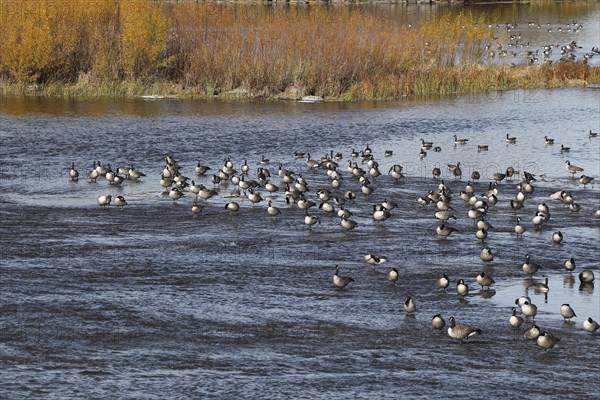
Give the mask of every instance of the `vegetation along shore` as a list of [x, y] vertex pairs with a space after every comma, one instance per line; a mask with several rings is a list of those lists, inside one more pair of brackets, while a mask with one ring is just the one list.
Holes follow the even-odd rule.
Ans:
[[5, 96], [26, 94], [74, 97], [135, 97], [147, 95], [189, 98], [236, 97], [264, 99], [299, 99], [310, 94], [330, 100], [392, 99], [413, 95], [451, 94], [494, 89], [582, 86], [600, 83], [600, 67], [557, 46], [548, 51], [563, 55], [551, 59], [529, 49], [507, 50], [513, 39], [500, 21], [486, 21], [467, 12], [431, 17], [413, 25], [376, 15], [352, 6], [330, 7], [292, 3], [286, 5], [197, 3], [189, 1], [171, 2], [136, 0], [25, 0], [21, 2], [0, 2], [0, 94]]

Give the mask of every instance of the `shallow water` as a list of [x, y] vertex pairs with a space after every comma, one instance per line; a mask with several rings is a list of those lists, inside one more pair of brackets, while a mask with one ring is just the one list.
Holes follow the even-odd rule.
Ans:
[[[513, 91], [440, 99], [414, 99], [397, 102], [334, 104], [272, 104], [171, 101], [75, 102], [5, 99], [0, 103], [2, 252], [0, 297], [2, 397], [89, 397], [162, 398], [166, 392], [174, 397], [317, 398], [451, 397], [481, 398], [481, 379], [490, 397], [523, 398], [553, 393], [562, 398], [590, 398], [599, 391], [598, 336], [582, 331], [583, 319], [600, 319], [600, 301], [597, 287], [579, 289], [578, 272], [587, 267], [600, 277], [600, 219], [592, 217], [600, 202], [598, 184], [585, 189], [564, 170], [567, 158], [596, 178], [600, 175], [600, 138], [588, 138], [588, 130], [599, 131], [600, 90], [568, 89], [551, 91]], [[165, 154], [171, 154], [181, 163], [183, 173], [212, 188], [209, 178], [195, 176], [193, 168], [199, 160], [217, 170], [229, 155], [237, 168], [247, 159], [253, 176], [263, 154], [269, 159], [273, 182], [279, 185], [278, 164], [302, 174], [309, 183], [309, 198], [316, 201], [316, 190], [330, 183], [323, 170], [308, 171], [304, 161], [292, 158], [293, 151], [310, 151], [314, 159], [332, 151], [343, 153], [339, 169], [344, 176], [342, 189], [361, 190], [345, 169], [352, 149], [364, 149], [368, 142], [384, 174], [371, 182], [375, 193], [346, 203], [359, 227], [346, 233], [337, 218], [320, 214], [321, 222], [310, 229], [303, 223], [304, 211], [286, 205], [282, 191], [271, 196], [283, 212], [276, 220], [267, 216], [265, 201], [255, 206], [242, 197], [240, 210], [235, 216], [223, 209], [233, 185], [216, 186], [221, 194], [211, 199], [200, 217], [191, 214], [192, 196], [183, 197], [177, 204], [162, 195], [159, 180]], [[528, 230], [520, 240], [514, 237], [515, 214], [507, 204], [517, 193], [514, 181], [499, 184], [498, 205], [491, 207], [487, 218], [494, 226], [486, 241], [496, 258], [486, 266], [479, 258], [480, 248], [468, 209], [458, 197], [473, 169], [483, 173], [475, 193], [484, 192], [493, 174], [510, 166], [537, 174], [536, 189], [517, 213]], [[507, 324], [511, 309], [530, 281], [521, 268], [526, 252], [544, 268], [533, 279], [550, 278], [548, 298], [528, 291], [539, 308], [537, 324], [562, 338], [551, 352], [542, 351]], [[419, 206], [415, 200], [437, 186], [429, 171], [440, 165], [454, 196], [457, 232], [444, 241], [435, 234], [434, 208]], [[114, 166], [132, 163], [149, 175], [136, 183], [126, 181], [121, 188], [110, 187], [104, 179], [88, 184], [84, 175], [95, 159]], [[430, 327], [430, 318], [437, 313], [480, 327], [484, 334], [462, 345]], [[400, 204], [388, 220], [376, 224], [371, 217], [371, 206], [387, 198]], [[577, 214], [548, 198], [558, 189], [568, 189], [583, 208]], [[532, 229], [531, 218], [542, 201], [550, 205], [551, 219], [539, 232]], [[129, 204], [123, 209], [97, 207], [96, 199], [100, 194], [124, 195]], [[345, 290], [334, 290], [331, 281], [335, 265], [356, 280]], [[497, 283], [488, 291], [481, 291], [474, 278], [484, 269]], [[434, 142], [443, 149], [419, 159], [420, 137]], [[390, 260], [374, 269], [364, 262], [364, 254], [382, 253]], [[558, 308], [569, 302], [578, 314], [571, 324], [563, 322]], [[386, 173], [395, 162], [403, 165], [406, 178], [397, 183]], [[451, 178], [444, 165], [460, 161], [464, 170], [461, 181]], [[416, 316], [405, 316], [402, 303], [409, 294], [418, 303]], [[445, 271], [453, 281], [446, 293], [438, 291], [435, 278]], [[462, 300], [454, 292], [455, 281], [464, 277], [471, 293]], [[398, 285], [389, 284], [384, 275], [393, 266], [401, 271]], [[572, 280], [561, 264], [572, 256], [578, 265]], [[83, 179], [68, 182], [68, 167], [74, 161]], [[561, 245], [552, 244], [551, 234], [560, 229], [565, 238]], [[470, 139], [466, 145], [453, 145], [453, 134]], [[518, 137], [516, 144], [505, 143], [506, 132]], [[559, 152], [560, 143], [572, 147], [569, 155]], [[477, 153], [478, 143], [490, 145], [490, 151]], [[557, 139], [554, 145], [544, 145], [544, 135]], [[569, 370], [569, 384], [565, 386], [564, 371]]]

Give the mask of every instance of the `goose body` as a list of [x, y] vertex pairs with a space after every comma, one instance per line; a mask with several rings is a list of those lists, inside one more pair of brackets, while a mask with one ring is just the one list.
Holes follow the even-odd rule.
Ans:
[[492, 278], [484, 272], [481, 272], [476, 278], [478, 284], [480, 284], [482, 291], [487, 286], [489, 291], [490, 286], [494, 284], [495, 282], [493, 278]]
[[452, 227], [447, 226], [444, 224], [440, 225], [442, 226], [436, 228], [436, 233], [441, 236], [446, 237], [450, 236], [452, 233], [457, 231], [457, 229]]
[[378, 265], [387, 261], [387, 257], [377, 254], [371, 253], [366, 255], [365, 254], [364, 258], [367, 263], [371, 265]]
[[125, 199], [122, 195], [118, 195], [115, 199], [114, 203], [116, 207], [123, 208], [126, 204], [127, 206], [127, 202]]
[[336, 268], [333, 278], [333, 282], [336, 287], [340, 289], [341, 289], [345, 288], [348, 284], [354, 281], [353, 277], [339, 275], [339, 268], [337, 265]]
[[559, 244], [561, 243], [563, 239], [563, 235], [562, 235], [561, 231], [557, 231], [553, 233], [552, 238], [553, 242], [557, 244]]
[[560, 309], [560, 313], [563, 318], [569, 322], [571, 318], [576, 317], [576, 315], [572, 307], [568, 304], [562, 304]]
[[521, 219], [517, 217], [517, 223], [514, 228], [514, 230], [517, 236], [522, 236], [525, 231], [525, 229], [523, 225], [521, 225], [520, 220]]
[[226, 204], [224, 208], [229, 211], [231, 212], [235, 212], [239, 211], [240, 206], [239, 205], [237, 202], [230, 202]]
[[554, 347], [558, 342], [560, 339], [557, 337], [546, 332], [541, 332], [537, 338], [536, 341], [537, 345], [543, 349], [547, 350]]
[[408, 296], [404, 303], [404, 309], [407, 314], [413, 314], [416, 310], [416, 305], [412, 298], [409, 296]]
[[77, 170], [75, 169], [75, 165], [73, 162], [72, 165], [69, 171], [69, 180], [75, 182], [73, 181], [78, 181], [79, 174]]
[[450, 320], [450, 326], [447, 331], [448, 334], [451, 338], [458, 339], [462, 342], [463, 339], [467, 339], [477, 334], [481, 334], [482, 333], [481, 329], [476, 328], [468, 325], [456, 325], [455, 317], [450, 317], [449, 322]]
[[492, 250], [488, 247], [486, 246], [481, 250], [480, 255], [481, 260], [485, 262], [489, 262], [493, 261], [493, 257]]
[[387, 280], [394, 283], [398, 281], [399, 277], [399, 274], [397, 269], [396, 268], [392, 268], [387, 274]]
[[525, 258], [525, 261], [522, 267], [523, 271], [527, 274], [532, 275], [542, 268], [540, 265], [532, 261], [531, 262], [530, 256], [528, 253]]
[[455, 144], [459, 144], [463, 145], [467, 143], [469, 139], [463, 138], [458, 138], [457, 135], [454, 135], [454, 142]]
[[505, 141], [510, 144], [512, 144], [516, 143], [517, 138], [513, 136], [511, 137], [507, 132]]
[[271, 201], [269, 201], [268, 204], [267, 211], [268, 215], [274, 217], [280, 214], [281, 212], [279, 208], [274, 206], [273, 206]]
[[569, 160], [566, 161], [566, 165], [565, 167], [568, 173], [570, 173], [574, 176], [575, 173], [583, 172], [585, 170], [582, 168], [571, 164]]
[[204, 206], [202, 205], [200, 205], [195, 202], [192, 205], [192, 206], [191, 210], [194, 215], [198, 215], [201, 214], [204, 208]]
[[579, 273], [579, 279], [581, 283], [590, 283], [594, 282], [595, 278], [593, 271], [588, 269], [586, 269]]
[[584, 320], [583, 325], [584, 330], [588, 332], [593, 333], [597, 330], [599, 329], [600, 325], [599, 323], [595, 321], [590, 317], [588, 319]]
[[465, 280], [461, 279], [457, 281], [456, 290], [456, 291], [458, 295], [463, 297], [467, 295], [469, 290], [468, 285], [463, 281]]
[[169, 192], [169, 197], [175, 202], [184, 195], [182, 191], [176, 187], [173, 187]]
[[545, 142], [545, 144], [550, 145], [554, 144], [554, 140], [553, 138], [549, 138], [546, 136], [544, 136]]
[[112, 196], [110, 195], [103, 195], [99, 197], [98, 196], [97, 203], [102, 207], [104, 207], [111, 204]]
[[561, 144], [560, 151], [562, 153], [566, 152], [570, 152], [570, 147], [565, 147], [565, 146]]
[[438, 287], [445, 291], [445, 290], [449, 285], [449, 281], [450, 283], [448, 276], [445, 274], [441, 275], [443, 276], [438, 277], [437, 282]]
[[342, 217], [340, 223], [340, 224], [343, 228], [347, 230], [351, 230], [355, 228], [358, 224], [356, 221], [345, 218], [347, 217]]
[[444, 319], [442, 318], [440, 314], [436, 314], [436, 315], [432, 317], [431, 324], [432, 328], [438, 330], [440, 330], [444, 328], [446, 324]]
[[534, 324], [529, 328], [525, 330], [524, 335], [525, 339], [530, 340], [537, 340], [540, 334], [540, 328], [536, 325]]
[[563, 263], [564, 267], [567, 271], [572, 272], [574, 269], [575, 271], [576, 266], [574, 258], [571, 258], [567, 260]]
[[525, 301], [521, 306], [521, 311], [525, 318], [529, 318], [530, 317], [535, 318], [535, 317], [537, 313], [537, 307], [535, 304], [528, 302], [530, 301]]
[[516, 314], [516, 308], [512, 307], [512, 313], [509, 319], [509, 323], [511, 327], [516, 328], [520, 327], [523, 323], [524, 322], [524, 318]]

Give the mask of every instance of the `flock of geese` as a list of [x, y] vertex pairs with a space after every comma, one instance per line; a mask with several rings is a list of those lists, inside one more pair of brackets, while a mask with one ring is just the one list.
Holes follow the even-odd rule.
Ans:
[[[175, 203], [185, 196], [194, 198], [190, 211], [196, 216], [200, 216], [212, 197], [216, 196], [227, 199], [224, 209], [234, 214], [241, 210], [241, 199], [247, 199], [253, 206], [266, 202], [266, 214], [274, 219], [284, 211], [272, 203], [273, 194], [283, 192], [287, 207], [302, 210], [304, 223], [310, 228], [320, 222], [322, 215], [339, 218], [339, 225], [347, 232], [358, 226], [349, 207], [359, 195], [368, 199], [376, 188], [370, 182], [383, 174], [372, 150], [368, 145], [360, 151], [352, 150], [344, 173], [340, 164], [344, 155], [332, 152], [316, 160], [309, 153], [295, 152], [293, 158], [303, 160], [309, 172], [326, 174], [330, 186], [311, 190], [308, 183], [301, 174], [285, 168], [280, 164], [275, 173], [280, 182], [274, 183], [268, 159], [263, 156], [256, 170], [256, 178], [250, 179], [251, 168], [247, 161], [236, 167], [229, 156], [217, 170], [199, 163], [195, 166], [195, 174], [199, 180], [213, 172], [211, 177], [212, 189], [184, 175], [180, 164], [172, 155], [167, 155], [160, 179], [163, 194]], [[505, 172], [494, 174], [487, 190], [479, 197], [470, 180], [457, 197], [445, 182], [440, 180], [441, 172], [437, 167], [432, 172], [434, 182], [438, 182], [428, 193], [415, 199], [419, 206], [435, 208], [434, 217], [440, 222], [435, 231], [444, 241], [458, 230], [449, 224], [455, 217], [452, 203], [458, 197], [469, 208], [467, 216], [475, 222], [475, 238], [483, 243], [494, 228], [486, 219], [488, 212], [498, 201], [498, 187], [501, 182], [520, 176], [517, 195], [509, 203], [512, 210], [520, 210], [534, 190], [536, 176], [526, 171], [519, 172], [510, 167]], [[560, 339], [535, 324], [537, 308], [526, 295], [516, 300], [508, 322], [514, 329], [529, 324], [524, 334], [525, 338], [535, 341], [540, 348], [551, 349]], [[110, 186], [120, 186], [126, 181], [135, 182], [147, 175], [132, 165], [115, 168], [94, 161], [93, 167], [87, 174], [88, 181], [95, 184], [100, 177], [107, 180]], [[446, 333], [452, 338], [462, 341], [482, 332], [478, 327], [460, 324], [451, 315]], [[372, 220], [377, 224], [387, 220], [398, 205], [386, 198], [383, 202], [372, 205]], [[575, 213], [582, 209], [568, 190], [558, 190], [550, 196], [549, 200], [563, 204]], [[541, 231], [551, 216], [550, 207], [544, 202], [537, 206], [536, 212], [531, 218], [533, 229]], [[122, 209], [128, 203], [121, 194], [113, 198], [109, 193], [96, 198], [98, 205], [104, 208], [112, 204]], [[337, 265], [333, 277], [333, 286], [339, 290], [344, 290], [354, 281], [353, 277], [342, 275]], [[522, 266], [523, 272], [531, 277], [542, 268], [528, 253]], [[495, 284], [494, 278], [482, 271], [475, 279], [483, 292]], [[395, 164], [386, 172], [395, 182], [405, 179], [401, 164]], [[593, 285], [595, 278], [593, 270], [585, 269], [578, 274], [582, 284]], [[376, 254], [367, 254], [364, 261], [374, 267], [387, 261], [386, 257]], [[458, 279], [455, 290], [458, 296], [465, 297], [470, 291], [465, 279]], [[572, 179], [585, 171], [567, 160], [564, 167]], [[567, 321], [577, 316], [569, 304], [562, 304], [560, 313]], [[431, 328], [440, 330], [446, 327], [446, 321], [438, 314], [431, 319]], [[583, 329], [592, 333], [598, 330], [599, 324], [590, 317], [583, 322]], [[479, 256], [484, 263], [492, 261], [494, 257], [492, 249], [485, 245]], [[409, 296], [403, 304], [406, 314], [416, 313], [416, 301]], [[440, 151], [440, 147], [421, 139], [421, 157], [429, 150]], [[448, 171], [458, 180], [462, 175], [460, 163], [447, 165]], [[436, 280], [440, 290], [446, 291], [452, 281], [444, 274]], [[527, 229], [517, 216], [513, 232], [520, 237]], [[388, 281], [396, 283], [400, 277], [397, 268], [391, 268], [386, 275]], [[547, 293], [549, 289], [547, 277], [544, 283], [535, 284], [536, 292]], [[571, 258], [563, 263], [568, 274], [575, 270], [575, 260]], [[79, 173], [72, 163], [68, 179], [76, 182], [79, 178]], [[550, 237], [555, 244], [563, 240], [562, 232], [556, 230]], [[225, 184], [233, 185], [233, 190], [229, 194], [220, 193], [219, 188]], [[584, 186], [591, 183], [594, 178], [581, 175], [578, 179]], [[350, 190], [347, 180], [358, 181], [360, 190]], [[454, 145], [464, 145], [470, 139], [455, 137]], [[506, 143], [514, 144], [517, 139], [506, 134]], [[477, 181], [481, 175], [474, 170], [470, 177]], [[488, 151], [488, 146], [478, 145], [478, 151]], [[553, 144], [553, 139], [545, 137], [545, 144]], [[589, 138], [595, 138], [599, 134], [589, 131]], [[390, 150], [385, 150], [386, 158], [394, 153]], [[593, 215], [600, 219], [600, 208]], [[320, 215], [312, 210], [320, 209]]]

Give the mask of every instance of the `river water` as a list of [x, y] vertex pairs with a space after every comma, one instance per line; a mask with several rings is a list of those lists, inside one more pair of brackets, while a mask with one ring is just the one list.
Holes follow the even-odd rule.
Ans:
[[[600, 218], [593, 217], [600, 204], [599, 184], [584, 187], [564, 169], [567, 159], [597, 180], [600, 175], [600, 138], [589, 138], [588, 131], [600, 131], [600, 89], [574, 89], [494, 92], [443, 98], [405, 99], [397, 102], [331, 104], [212, 102], [169, 100], [75, 101], [51, 99], [0, 99], [0, 241], [0, 397], [5, 398], [422, 398], [535, 398], [550, 394], [562, 398], [596, 398], [600, 392], [599, 337], [583, 331], [582, 322], [589, 317], [600, 321], [600, 295], [594, 285], [580, 285], [577, 274], [587, 268], [600, 277]], [[286, 204], [283, 189], [273, 194], [259, 192], [282, 210], [277, 218], [267, 216], [266, 200], [254, 205], [246, 198], [226, 198], [235, 187], [231, 182], [217, 185], [193, 172], [198, 161], [217, 171], [229, 156], [237, 169], [247, 160], [253, 180], [262, 157], [270, 159], [271, 182], [283, 187], [277, 173], [280, 164], [308, 181], [307, 198], [319, 203], [316, 191], [331, 184], [324, 170], [308, 170], [305, 160], [292, 158], [295, 151], [309, 152], [316, 159], [332, 152], [342, 154], [338, 169], [344, 178], [336, 196], [353, 189], [358, 197], [345, 203], [359, 226], [348, 232], [341, 227], [339, 218], [311, 209], [321, 222], [310, 228], [304, 224], [305, 211]], [[535, 190], [516, 213], [508, 205], [517, 193], [518, 178], [498, 184], [498, 203], [490, 208], [486, 218], [493, 226], [485, 243], [494, 253], [494, 262], [484, 264], [478, 256], [483, 246], [475, 237], [476, 227], [459, 195], [473, 170], [481, 172], [481, 180], [473, 185], [478, 196], [486, 190], [494, 174], [510, 167], [536, 174]], [[176, 204], [163, 194], [159, 181], [168, 153], [178, 160], [183, 174], [218, 191], [198, 217], [190, 211], [194, 197], [188, 192]], [[538, 307], [537, 325], [562, 339], [551, 351], [543, 351], [507, 323], [516, 298], [527, 293]], [[436, 235], [435, 205], [421, 206], [416, 200], [438, 186], [430, 171], [440, 166], [443, 180], [452, 190], [456, 232], [445, 240]], [[148, 176], [115, 188], [102, 179], [90, 184], [85, 177], [95, 160], [114, 166], [133, 164]], [[361, 194], [359, 182], [346, 169], [349, 159], [366, 168], [351, 152], [370, 146], [383, 174], [371, 179], [372, 195]], [[438, 314], [482, 329], [482, 334], [462, 344], [430, 326], [431, 316]], [[399, 203], [385, 222], [375, 223], [371, 207], [386, 199]], [[577, 213], [548, 197], [557, 190], [569, 190], [582, 209]], [[531, 221], [539, 203], [548, 203], [552, 217], [540, 230], [534, 230]], [[336, 265], [356, 280], [343, 290], [336, 290], [331, 282]], [[95, 200], [105, 194], [125, 196], [128, 206], [100, 208]], [[531, 279], [521, 270], [526, 253], [543, 268]], [[496, 280], [490, 291], [480, 290], [475, 278], [483, 270]], [[363, 258], [368, 253], [384, 254], [389, 260], [373, 268]], [[419, 158], [421, 137], [442, 149]], [[460, 277], [470, 285], [470, 294], [461, 299], [453, 288]], [[387, 173], [393, 164], [403, 165], [405, 178], [396, 183]], [[566, 323], [558, 309], [569, 302], [578, 316]], [[548, 296], [534, 292], [530, 284], [549, 278]], [[445, 272], [452, 282], [445, 293], [437, 288], [436, 278]], [[418, 305], [415, 315], [406, 315], [402, 305], [409, 295]], [[445, 164], [461, 162], [463, 177], [455, 180]], [[385, 279], [388, 269], [398, 268], [400, 279], [394, 286]], [[80, 172], [80, 181], [70, 182], [67, 175], [72, 161]], [[517, 215], [527, 230], [521, 239], [514, 236]], [[577, 262], [572, 276], [561, 265], [572, 256]], [[240, 202], [240, 211], [232, 214], [223, 207], [231, 200]], [[561, 245], [552, 244], [551, 234], [559, 229], [565, 237]], [[455, 145], [453, 135], [469, 139], [466, 145]], [[506, 134], [517, 137], [516, 144], [505, 143]], [[556, 139], [554, 145], [545, 145], [544, 136]], [[478, 152], [478, 145], [489, 145], [489, 151]], [[560, 152], [561, 144], [571, 148], [569, 153]]]

